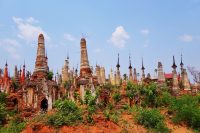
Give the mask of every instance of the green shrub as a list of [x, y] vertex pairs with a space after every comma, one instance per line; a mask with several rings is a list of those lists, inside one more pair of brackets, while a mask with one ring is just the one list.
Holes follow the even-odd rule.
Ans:
[[136, 96], [140, 94], [141, 86], [137, 84], [133, 84], [132, 82], [128, 82], [127, 86], [126, 87], [126, 95], [129, 99], [129, 103], [131, 107], [133, 103], [133, 101], [135, 97]]
[[117, 112], [115, 112], [111, 114], [111, 119], [114, 123], [118, 123], [119, 119], [119, 113]]
[[47, 78], [48, 80], [52, 80], [53, 79], [53, 75], [54, 75], [52, 71], [49, 71], [47, 74]]
[[[65, 125], [66, 121], [65, 123], [64, 115], [63, 117], [62, 114], [58, 113], [51, 115], [48, 116], [47, 123], [50, 125], [57, 127], [64, 125]], [[69, 124], [68, 122], [67, 124]]]
[[110, 110], [106, 109], [106, 111], [105, 109], [103, 113], [106, 120], [110, 120]]
[[55, 105], [54, 105], [57, 110], [57, 112], [55, 114], [48, 116], [47, 120], [47, 124], [58, 127], [64, 125], [73, 125], [78, 123], [82, 121], [82, 113], [81, 109], [77, 108], [79, 107], [72, 101], [68, 100], [61, 101], [59, 100], [55, 102]]
[[175, 123], [179, 123], [183, 122], [187, 124], [189, 126], [195, 129], [200, 131], [200, 109], [199, 104], [198, 97], [193, 96], [189, 95], [185, 95], [183, 96], [182, 96], [173, 101], [174, 102], [170, 105], [169, 110], [173, 112], [174, 114], [173, 120]]
[[92, 123], [94, 123], [93, 116], [93, 115], [96, 111], [97, 107], [96, 105], [97, 95], [93, 96], [91, 92], [88, 90], [86, 90], [86, 93], [84, 99], [85, 101], [84, 102], [87, 106], [86, 110], [87, 108], [87, 117], [86, 115], [87, 122]]
[[157, 107], [158, 106], [161, 106], [168, 107], [173, 101], [174, 100], [176, 99], [168, 92], [164, 91], [164, 93], [163, 91], [159, 97], [157, 97], [156, 102]]
[[169, 132], [168, 128], [165, 125], [163, 121], [164, 121], [164, 118], [157, 109], [153, 109], [149, 110], [147, 109], [143, 109], [139, 111], [138, 111], [136, 116], [136, 120], [138, 123], [139, 124], [145, 126], [146, 128], [153, 129], [156, 131], [161, 132]]
[[5, 108], [5, 104], [0, 103], [0, 125], [2, 125], [6, 119], [6, 115], [7, 113]]
[[1, 104], [5, 104], [6, 102], [6, 100], [7, 94], [3, 92], [0, 92], [0, 102]]
[[128, 110], [129, 109], [129, 105], [127, 104], [125, 104], [121, 107], [125, 110]]
[[16, 116], [17, 117], [12, 118], [14, 119], [10, 121], [6, 127], [1, 127], [0, 130], [1, 133], [20, 133], [26, 126], [26, 122], [24, 121], [20, 118]]
[[158, 95], [157, 86], [156, 84], [152, 83], [150, 84], [146, 86], [145, 85], [144, 94], [144, 100], [145, 104], [149, 106], [150, 107], [156, 107], [157, 106], [156, 103], [156, 99]]
[[112, 97], [115, 102], [115, 104], [116, 104], [121, 101], [121, 94], [119, 92], [115, 92], [117, 93], [114, 93]]
[[106, 120], [110, 120], [116, 123], [120, 120], [119, 119], [120, 112], [113, 110], [106, 109], [106, 111], [105, 109], [103, 113]]

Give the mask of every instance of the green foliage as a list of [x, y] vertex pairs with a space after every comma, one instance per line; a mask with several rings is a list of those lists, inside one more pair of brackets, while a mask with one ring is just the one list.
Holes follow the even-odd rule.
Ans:
[[130, 103], [130, 106], [132, 106], [132, 102], [137, 95], [141, 95], [140, 94], [142, 87], [141, 85], [130, 83], [132, 82], [128, 82], [127, 86], [126, 87], [126, 95], [129, 99]]
[[119, 117], [120, 113], [117, 111], [115, 111], [107, 109], [106, 110], [105, 109], [103, 113], [106, 120], [110, 120], [116, 123], [119, 121]]
[[106, 109], [105, 111], [104, 109], [103, 115], [104, 113], [104, 117], [107, 119], [105, 120], [110, 120], [110, 110]]
[[79, 103], [83, 104], [83, 100], [81, 98], [79, 93], [75, 91], [74, 93], [74, 97], [76, 102], [81, 102]]
[[2, 125], [6, 119], [6, 115], [7, 113], [5, 108], [5, 104], [0, 103], [0, 125]]
[[97, 108], [96, 105], [97, 95], [93, 96], [89, 90], [86, 90], [86, 93], [84, 99], [85, 101], [84, 102], [87, 106], [87, 117], [86, 118], [89, 123], [94, 123], [93, 118], [94, 117], [92, 117], [95, 112]]
[[53, 79], [53, 75], [54, 75], [52, 71], [49, 71], [47, 74], [47, 78], [48, 80], [52, 80]]
[[126, 87], [126, 94], [129, 99], [133, 99], [136, 94], [136, 89], [134, 88], [136, 88], [134, 84], [130, 82], [129, 81]]
[[0, 103], [2, 104], [6, 103], [6, 100], [7, 94], [3, 92], [0, 92]]
[[157, 132], [163, 132], [161, 133], [169, 132], [169, 129], [168, 129], [163, 121], [164, 121], [164, 118], [157, 109], [153, 109], [149, 110], [147, 109], [143, 109], [139, 111], [138, 110], [136, 117], [136, 121], [139, 122], [137, 123], [142, 125], [149, 129], [153, 129]]
[[95, 105], [96, 105], [97, 96], [93, 96], [89, 90], [86, 90], [86, 93], [84, 99], [85, 101], [84, 102], [85, 104], [90, 106]]
[[145, 104], [149, 106], [149, 107], [153, 107], [157, 106], [156, 103], [156, 99], [158, 95], [157, 86], [156, 84], [152, 83], [150, 84], [145, 86], [144, 93], [144, 100]]
[[55, 114], [48, 116], [47, 124], [58, 127], [64, 125], [73, 125], [78, 123], [82, 121], [82, 112], [74, 102], [69, 100], [65, 100], [63, 101], [60, 100], [56, 101], [54, 106], [57, 110], [57, 112]]
[[124, 110], [128, 110], [129, 109], [129, 105], [127, 104], [123, 105], [122, 107]]
[[20, 133], [26, 126], [26, 122], [21, 119], [18, 117], [14, 117], [14, 119], [10, 121], [6, 127], [1, 127], [0, 130], [1, 133]]
[[169, 107], [167, 106], [171, 105], [171, 103], [176, 99], [168, 92], [165, 91], [161, 93], [162, 94], [158, 96], [156, 100], [156, 105], [160, 106]]
[[173, 112], [174, 114], [173, 120], [175, 123], [179, 123], [183, 122], [187, 124], [189, 126], [195, 129], [200, 131], [200, 112], [199, 101], [198, 97], [193, 96], [189, 95], [185, 95], [183, 96], [182, 96], [173, 101], [174, 102], [170, 105], [169, 110]]
[[121, 94], [119, 92], [115, 92], [117, 93], [114, 93], [112, 97], [115, 102], [115, 104], [121, 101]]
[[12, 78], [11, 86], [15, 89], [13, 90], [18, 90], [19, 86], [20, 86], [19, 83], [15, 82], [14, 78], [13, 80]]

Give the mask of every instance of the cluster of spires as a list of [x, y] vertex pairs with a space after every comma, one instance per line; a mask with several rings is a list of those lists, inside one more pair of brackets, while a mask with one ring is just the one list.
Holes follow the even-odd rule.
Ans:
[[[35, 65], [35, 70], [33, 74], [40, 71], [44, 71], [48, 72], [49, 70], [48, 66], [48, 62], [47, 51], [45, 54], [44, 37], [41, 33], [38, 38], [38, 44], [37, 55]], [[91, 74], [91, 67], [90, 69], [88, 58], [86, 45], [86, 41], [83, 37], [81, 40], [81, 58], [80, 71], [80, 75], [85, 76], [86, 72], [87, 73]], [[14, 77], [15, 81], [20, 82], [24, 82], [25, 78], [25, 64], [24, 62], [23, 69], [24, 70], [21, 70], [21, 66], [19, 71], [17, 71], [17, 66], [15, 66], [15, 75]], [[133, 73], [132, 70], [131, 58], [129, 54], [129, 73], [129, 78], [132, 80], [137, 80], [137, 73], [135, 67]], [[116, 79], [120, 80], [120, 73], [119, 52], [118, 54], [118, 58], [116, 67], [117, 69], [116, 75]], [[142, 74], [141, 76], [142, 80], [145, 79], [145, 73], [144, 71], [145, 69], [143, 61], [143, 56], [142, 59], [142, 64], [141, 71], [142, 69]], [[177, 67], [176, 65], [174, 55], [173, 57], [173, 63], [172, 67], [175, 72]], [[7, 61], [4, 73], [4, 77], [8, 77], [7, 66]], [[181, 65], [181, 70], [183, 70], [183, 64], [184, 66], [182, 59], [182, 53], [181, 55], [181, 60], [180, 67]], [[64, 67], [68, 67], [69, 62], [69, 56], [67, 56], [67, 60], [64, 61], [67, 63], [67, 66]], [[74, 72], [77, 74], [78, 70], [78, 68], [76, 68]], [[66, 68], [68, 69], [70, 68]], [[56, 78], [55, 79], [56, 81]]]

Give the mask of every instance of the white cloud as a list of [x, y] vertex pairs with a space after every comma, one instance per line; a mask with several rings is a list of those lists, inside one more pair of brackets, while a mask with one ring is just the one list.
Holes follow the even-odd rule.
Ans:
[[100, 53], [101, 51], [101, 49], [100, 48], [96, 48], [95, 50], [94, 48], [94, 53]]
[[17, 60], [20, 59], [20, 55], [18, 51], [16, 50], [20, 47], [22, 46], [15, 40], [11, 39], [5, 39], [1, 41], [0, 40], [0, 45], [7, 53], [8, 51], [8, 53], [12, 58]]
[[19, 31], [18, 36], [18, 37], [27, 41], [27, 42], [31, 42], [35, 41], [38, 37], [39, 34], [42, 33], [43, 33], [44, 36], [46, 40], [49, 40], [50, 38], [44, 30], [39, 26], [32, 25], [34, 24], [32, 23], [36, 23], [40, 22], [32, 17], [27, 18], [29, 19], [24, 19], [16, 17], [14, 17], [12, 18], [15, 23], [16, 24]]
[[185, 34], [181, 36], [180, 35], [179, 39], [184, 42], [192, 42], [193, 40], [193, 36], [191, 35]]
[[116, 27], [116, 28], [114, 32], [113, 32], [111, 37], [108, 41], [113, 44], [113, 45], [117, 47], [122, 48], [124, 47], [127, 41], [130, 37], [129, 35], [125, 30], [123, 26], [120, 26]]
[[65, 33], [64, 35], [64, 39], [68, 41], [75, 41], [76, 40], [75, 37], [68, 33]]
[[25, 20], [29, 23], [38, 23], [39, 21], [32, 17], [30, 17]]
[[147, 29], [142, 29], [140, 32], [144, 35], [149, 35], [150, 31]]

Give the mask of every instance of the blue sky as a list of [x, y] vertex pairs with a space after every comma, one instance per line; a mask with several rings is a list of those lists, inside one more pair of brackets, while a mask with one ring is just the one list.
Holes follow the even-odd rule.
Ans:
[[45, 39], [49, 60], [49, 66], [52, 71], [60, 71], [68, 52], [70, 59], [70, 67], [76, 67], [80, 62], [80, 39], [82, 36], [86, 37], [90, 64], [94, 66], [97, 63], [106, 68], [107, 74], [112, 66], [114, 70], [117, 62], [117, 53], [120, 53], [121, 73], [128, 73], [128, 57], [131, 53], [132, 65], [136, 68], [138, 72], [141, 72], [141, 58], [144, 57], [145, 72], [150, 72], [153, 76], [153, 71], [157, 66], [157, 62], [161, 61], [164, 67], [165, 72], [171, 72], [172, 56], [175, 55], [176, 61], [179, 67], [180, 61], [180, 56], [182, 51], [185, 66], [193, 66], [200, 70], [200, 63], [198, 57], [200, 57], [200, 0], [168, 0], [164, 1], [158, 0], [84, 0], [61, 0], [57, 1], [43, 0], [36, 0], [32, 1], [22, 0], [17, 1], [11, 0], [0, 0], [0, 67], [3, 68], [7, 58], [11, 75], [13, 75], [14, 65], [22, 65], [25, 59], [28, 70], [33, 71], [36, 56], [37, 42], [37, 35], [42, 31], [45, 35]]

